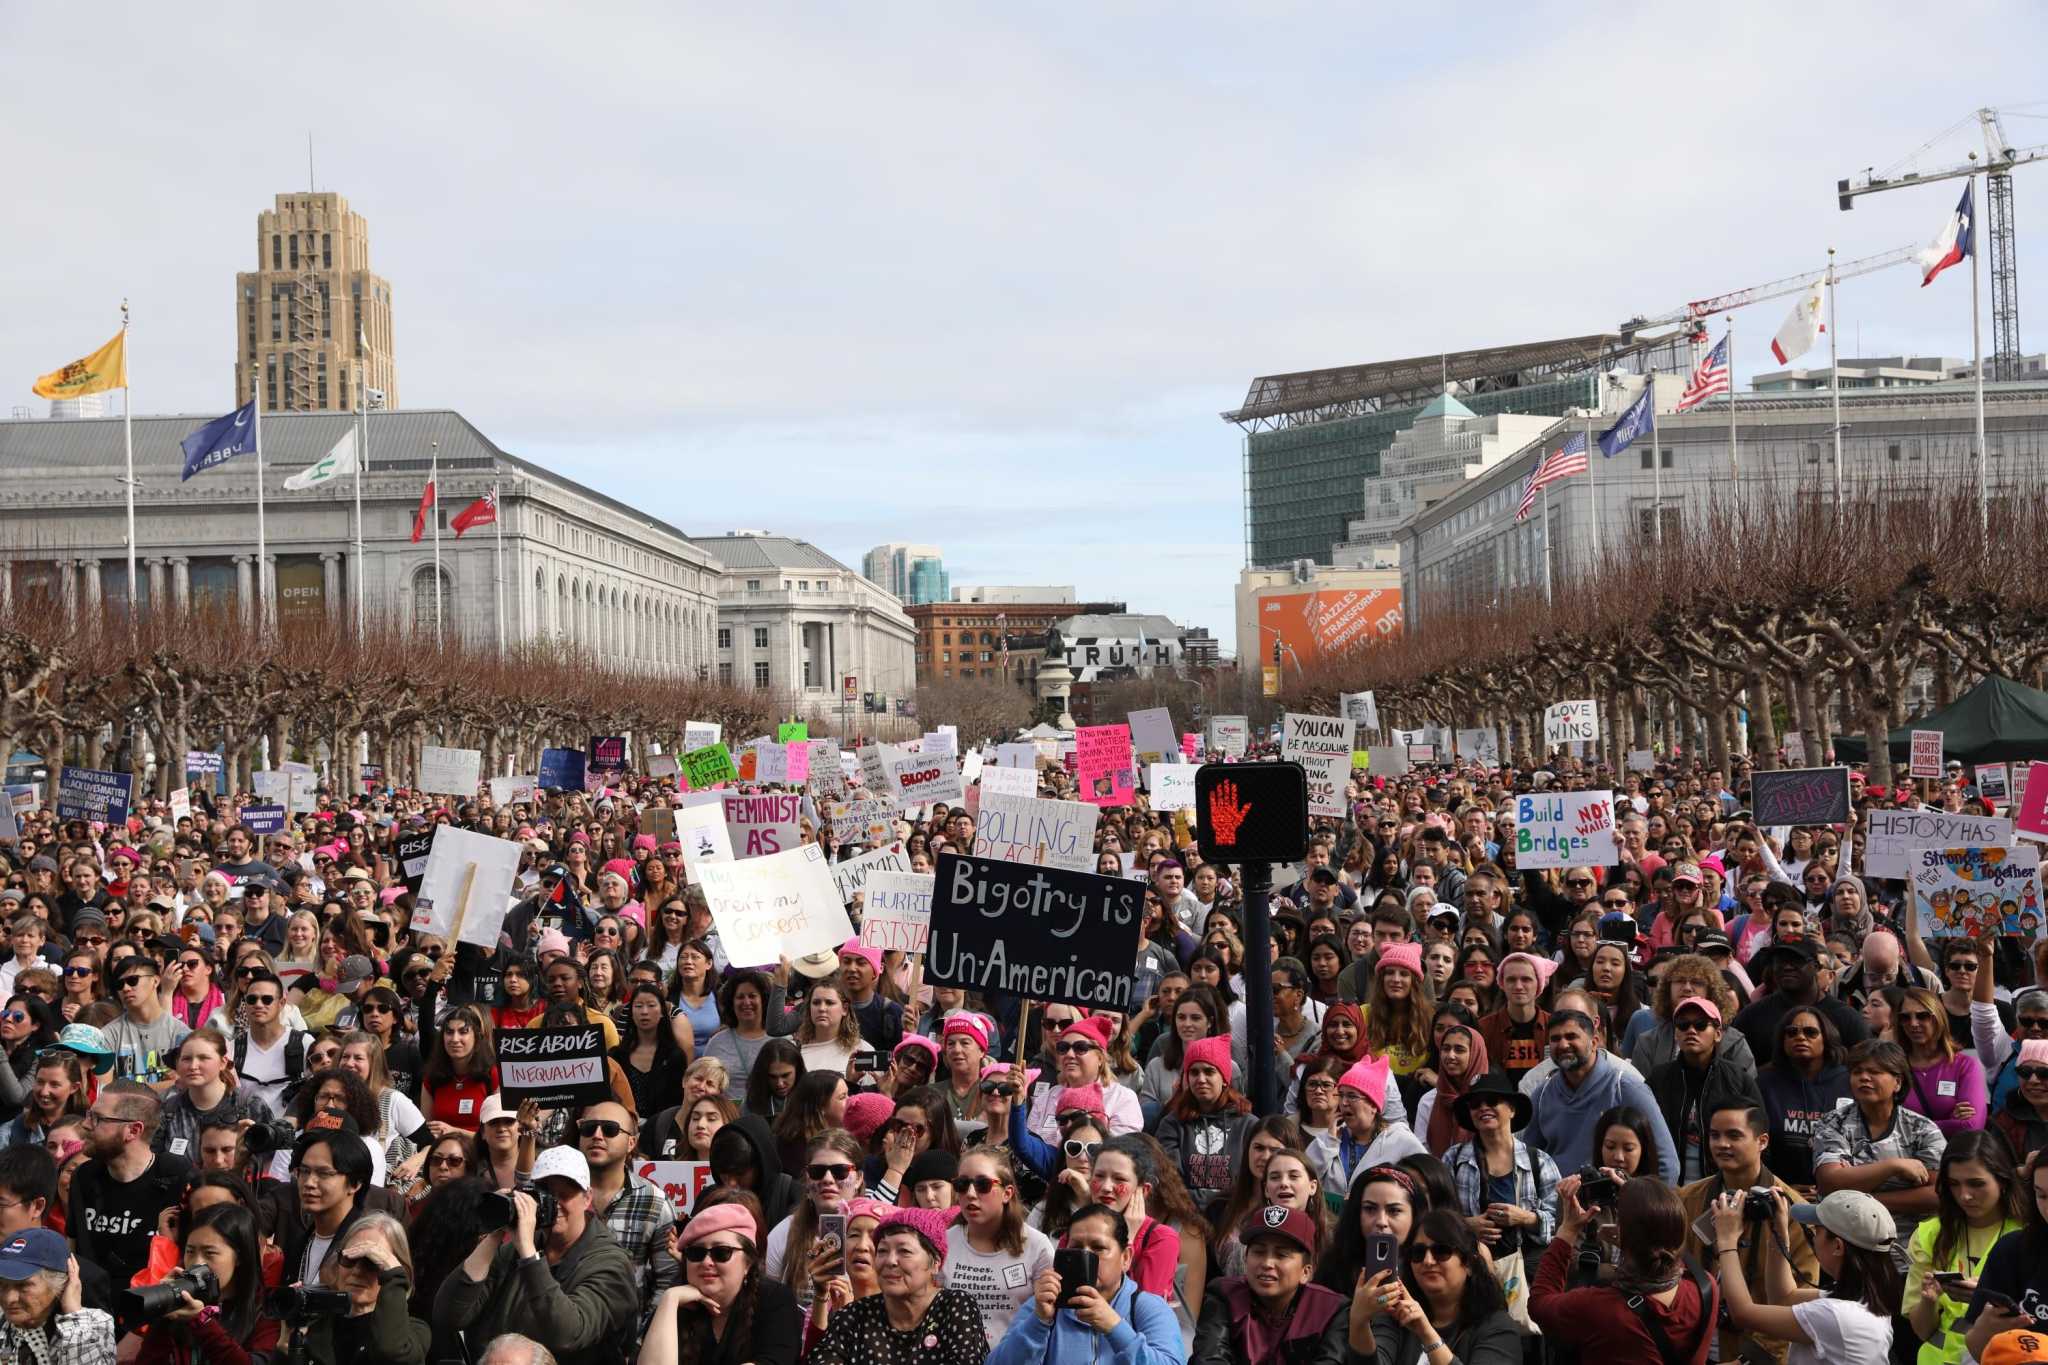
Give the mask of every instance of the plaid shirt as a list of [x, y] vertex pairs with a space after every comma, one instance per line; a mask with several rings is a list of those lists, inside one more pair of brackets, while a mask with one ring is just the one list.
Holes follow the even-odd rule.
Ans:
[[[1540, 1246], [1549, 1244], [1557, 1224], [1559, 1171], [1548, 1154], [1517, 1140], [1513, 1141], [1516, 1190], [1514, 1204], [1538, 1212], [1539, 1224], [1533, 1236], [1524, 1239]], [[1492, 1201], [1487, 1194], [1488, 1179], [1475, 1140], [1459, 1143], [1446, 1150], [1443, 1159], [1449, 1167], [1462, 1209], [1469, 1216], [1480, 1216]]]
[[[54, 1313], [50, 1321], [55, 1325], [56, 1337], [46, 1348], [43, 1358], [51, 1365], [115, 1365], [116, 1355], [113, 1320], [108, 1313], [95, 1309], [82, 1309], [74, 1313]], [[0, 1319], [0, 1361], [12, 1362], [21, 1359], [34, 1359], [23, 1339], [23, 1334], [10, 1323]]]
[[[1896, 1104], [1890, 1130], [1880, 1139], [1873, 1139], [1859, 1106], [1852, 1100], [1815, 1123], [1811, 1139], [1814, 1173], [1831, 1164], [1865, 1165], [1884, 1160], [1908, 1158], [1920, 1161], [1931, 1176], [1938, 1172], [1946, 1148], [1946, 1137], [1931, 1118]], [[1919, 1218], [1895, 1212], [1896, 1236], [1892, 1257], [1902, 1270], [1906, 1267], [1905, 1249]], [[1878, 1193], [1915, 1188], [1907, 1182], [1894, 1179], [1881, 1184]]]
[[631, 1259], [642, 1290], [642, 1304], [651, 1304], [661, 1291], [677, 1282], [678, 1265], [666, 1252], [666, 1231], [678, 1217], [660, 1188], [630, 1169], [626, 1171], [626, 1186], [605, 1212], [604, 1220], [614, 1239]]

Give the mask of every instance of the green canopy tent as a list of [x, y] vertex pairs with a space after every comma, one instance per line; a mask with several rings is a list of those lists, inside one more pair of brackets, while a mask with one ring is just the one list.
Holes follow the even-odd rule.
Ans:
[[[1910, 760], [1912, 731], [1939, 730], [1944, 734], [1943, 758], [1960, 760], [1966, 765], [2018, 760], [2048, 759], [2048, 693], [1993, 675], [1950, 706], [1890, 732], [1888, 742], [1892, 760], [1901, 766]], [[1863, 735], [1839, 735], [1834, 742], [1838, 759], [1852, 765], [1868, 760], [1868, 746]]]

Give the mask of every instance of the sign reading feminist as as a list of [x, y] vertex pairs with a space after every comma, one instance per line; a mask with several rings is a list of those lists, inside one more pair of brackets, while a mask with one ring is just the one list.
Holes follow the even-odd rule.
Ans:
[[927, 947], [927, 982], [972, 991], [1004, 991], [1036, 1000], [1126, 1013], [1134, 1008], [1134, 966], [1146, 887], [1133, 880], [942, 852], [935, 871]]

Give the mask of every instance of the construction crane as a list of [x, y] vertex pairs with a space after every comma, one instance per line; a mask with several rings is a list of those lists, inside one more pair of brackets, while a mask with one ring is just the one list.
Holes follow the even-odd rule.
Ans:
[[[1657, 316], [1633, 318], [1622, 323], [1619, 330], [1626, 336], [1647, 328], [1691, 322], [1697, 324], [1709, 317], [1749, 305], [1803, 293], [1825, 273], [1825, 266], [1781, 279], [1696, 300]], [[1875, 255], [1837, 264], [1834, 271], [1837, 282], [1909, 262], [1915, 259], [1919, 248], [1907, 246]]]
[[[1985, 142], [1985, 155], [1981, 163], [1973, 152], [1965, 163], [1937, 170], [1879, 173], [1868, 167], [1860, 177], [1838, 181], [1838, 206], [1848, 212], [1860, 196], [1984, 173], [1986, 177], [1986, 207], [1990, 229], [1990, 269], [1993, 304], [1993, 343], [1986, 376], [1994, 380], [2020, 379], [2019, 359], [2017, 270], [2011, 176], [2012, 168], [2048, 157], [2048, 145], [2015, 150], [2005, 135], [1998, 110], [1986, 107], [1974, 112]], [[1968, 122], [1966, 118], [1936, 137], [1945, 137]]]

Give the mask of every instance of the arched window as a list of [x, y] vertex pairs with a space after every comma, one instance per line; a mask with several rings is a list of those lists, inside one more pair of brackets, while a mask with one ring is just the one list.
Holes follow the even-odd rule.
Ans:
[[437, 571], [433, 565], [424, 565], [413, 573], [411, 586], [413, 599], [413, 624], [415, 632], [431, 637], [439, 626], [445, 639], [459, 639], [460, 624], [455, 615], [452, 580], [445, 569], [439, 571], [437, 592]]

